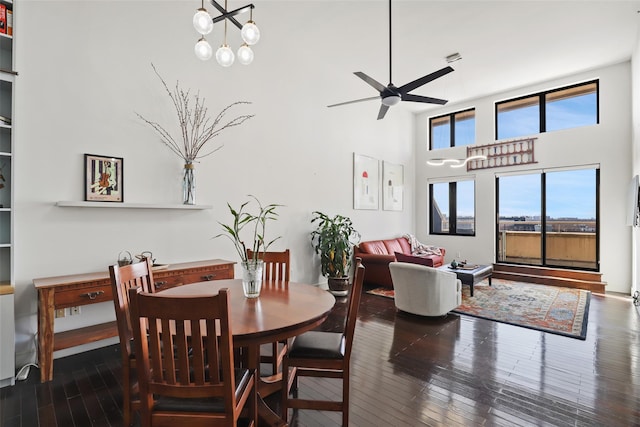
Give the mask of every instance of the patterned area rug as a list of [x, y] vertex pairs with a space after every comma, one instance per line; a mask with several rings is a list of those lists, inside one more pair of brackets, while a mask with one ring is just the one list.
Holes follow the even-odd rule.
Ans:
[[[463, 302], [453, 312], [538, 330], [584, 340], [586, 336], [590, 298], [591, 292], [578, 289], [530, 284], [497, 279], [493, 279], [491, 288], [486, 281], [474, 286], [474, 297], [469, 297], [469, 286], [463, 286]], [[390, 298], [394, 297], [393, 291], [385, 288], [377, 288], [366, 292], [373, 294]]]

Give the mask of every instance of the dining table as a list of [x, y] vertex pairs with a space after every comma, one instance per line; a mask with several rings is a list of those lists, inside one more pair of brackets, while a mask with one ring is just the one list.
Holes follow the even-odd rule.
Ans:
[[264, 281], [258, 298], [248, 298], [244, 296], [241, 279], [225, 279], [215, 281], [198, 282], [164, 290], [162, 294], [176, 296], [200, 296], [217, 294], [220, 289], [227, 288], [230, 292], [230, 314], [234, 348], [240, 349], [246, 360], [247, 368], [255, 369], [259, 378], [258, 387], [258, 395], [259, 425], [278, 426], [286, 425], [280, 415], [276, 414], [265, 402], [264, 398], [284, 388], [281, 373], [272, 373], [268, 376], [260, 376], [260, 345], [294, 337], [319, 326], [328, 316], [335, 304], [335, 297], [326, 290], [314, 285], [294, 282]]

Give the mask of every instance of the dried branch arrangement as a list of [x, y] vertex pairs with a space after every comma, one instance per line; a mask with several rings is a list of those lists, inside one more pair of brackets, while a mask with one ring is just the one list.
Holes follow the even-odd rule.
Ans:
[[242, 101], [234, 102], [223, 109], [213, 121], [209, 116], [205, 103], [205, 99], [200, 97], [199, 92], [192, 94], [190, 89], [186, 90], [182, 89], [177, 80], [174, 90], [170, 90], [168, 86], [153, 64], [150, 65], [162, 83], [174, 106], [177, 114], [180, 130], [180, 138], [174, 138], [163, 126], [136, 113], [138, 117], [153, 128], [167, 147], [187, 163], [191, 163], [198, 159], [206, 157], [214, 153], [223, 147], [224, 143], [207, 151], [202, 150], [208, 142], [220, 134], [223, 130], [240, 125], [255, 115], [240, 115], [223, 124], [224, 117], [233, 106], [240, 104], [251, 104], [250, 102]]

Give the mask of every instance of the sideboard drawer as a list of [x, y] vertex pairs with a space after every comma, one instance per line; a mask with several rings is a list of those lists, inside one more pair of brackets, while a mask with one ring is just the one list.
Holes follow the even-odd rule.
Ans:
[[75, 306], [99, 303], [100, 302], [113, 301], [112, 290], [110, 283], [98, 286], [92, 286], [80, 287], [73, 289], [68, 289], [56, 292], [54, 296], [56, 308], [63, 308]]
[[213, 269], [190, 274], [185, 274], [183, 277], [183, 283], [186, 284], [206, 281], [228, 279], [233, 279], [233, 269], [227, 268], [221, 268], [219, 269]]
[[174, 275], [176, 276], [164, 277], [155, 277], [154, 282], [155, 290], [160, 291], [164, 290], [184, 284], [183, 280], [182, 275]]

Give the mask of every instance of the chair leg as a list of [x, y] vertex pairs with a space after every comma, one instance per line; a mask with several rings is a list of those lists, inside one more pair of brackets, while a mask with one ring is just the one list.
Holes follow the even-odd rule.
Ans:
[[131, 405], [131, 385], [129, 360], [123, 360], [122, 366], [123, 380], [122, 387], [123, 391], [122, 395], [123, 401], [123, 426], [128, 427], [132, 424], [132, 418], [131, 414], [132, 410]]
[[282, 369], [282, 388], [281, 392], [282, 396], [281, 401], [281, 413], [282, 411], [281, 417], [286, 425], [288, 421], [288, 409], [289, 387], [289, 368], [287, 363], [283, 360]]
[[272, 374], [274, 375], [278, 373], [279, 363], [278, 365], [279, 346], [279, 342], [275, 342], [273, 343], [272, 344]]
[[342, 399], [342, 424], [344, 427], [348, 427], [349, 423], [349, 401], [350, 381], [349, 383], [350, 376], [349, 367], [347, 366], [344, 371], [342, 380], [343, 384], [342, 385], [343, 389], [342, 392], [343, 396]]

